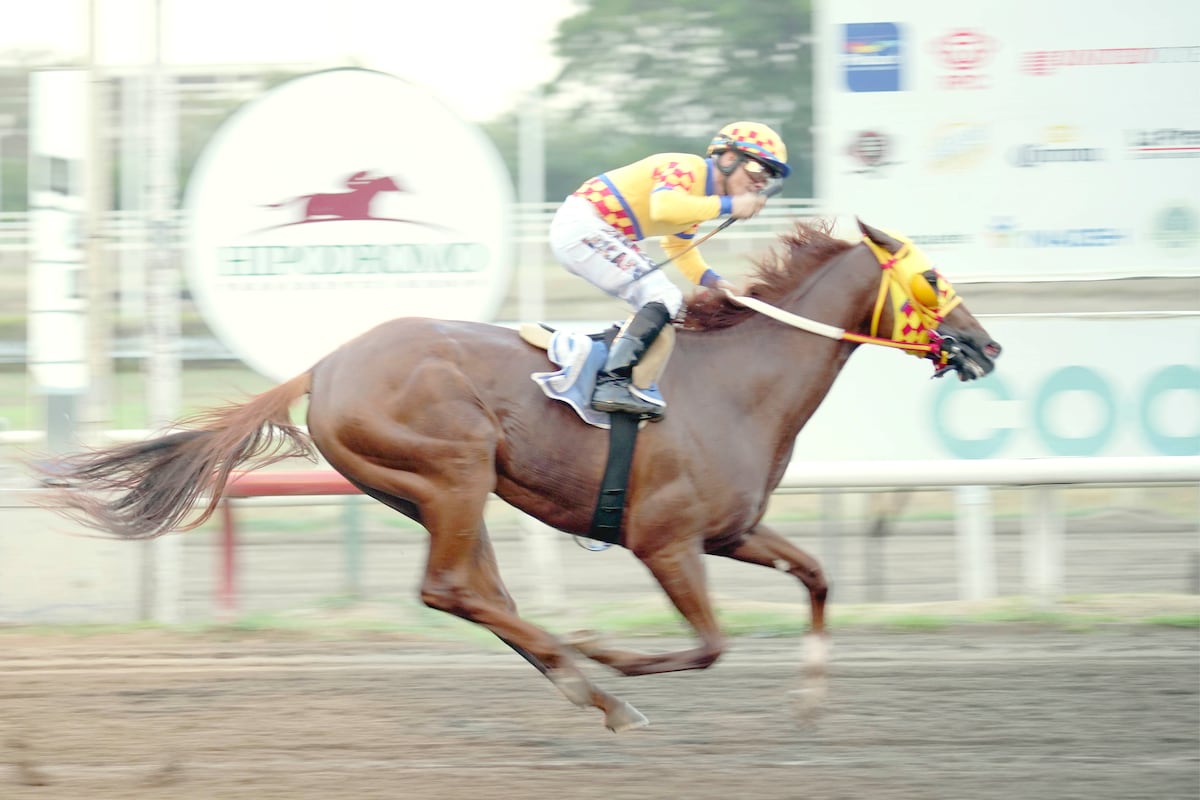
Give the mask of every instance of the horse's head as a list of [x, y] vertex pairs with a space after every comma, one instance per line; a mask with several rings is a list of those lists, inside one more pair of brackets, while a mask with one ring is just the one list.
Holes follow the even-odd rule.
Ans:
[[864, 243], [871, 251], [882, 269], [882, 282], [872, 318], [870, 336], [886, 336], [914, 355], [935, 361], [935, 378], [956, 370], [962, 382], [982, 377], [993, 370], [1001, 349], [979, 322], [963, 305], [952, 284], [941, 275], [914, 243], [904, 237], [879, 230], [858, 220]]

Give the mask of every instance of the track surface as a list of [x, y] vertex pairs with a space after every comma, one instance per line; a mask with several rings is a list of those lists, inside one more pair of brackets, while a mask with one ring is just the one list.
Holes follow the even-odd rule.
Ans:
[[[828, 702], [815, 724], [800, 723], [786, 693], [797, 685], [799, 644], [795, 639], [736, 639], [724, 659], [707, 672], [624, 679], [589, 664], [589, 673], [644, 711], [652, 726], [617, 736], [603, 729], [599, 712], [576, 710], [514, 653], [482, 643], [441, 642], [391, 635], [321, 640], [310, 635], [133, 633], [118, 636], [0, 635], [0, 798], [28, 798], [340, 798], [773, 798], [1052, 798], [1192, 800], [1200, 796], [1200, 636], [1195, 629], [1121, 626], [1081, 632], [995, 624], [931, 633], [843, 632], [835, 640]], [[634, 643], [654, 651], [682, 645], [682, 641], [648, 640]]]

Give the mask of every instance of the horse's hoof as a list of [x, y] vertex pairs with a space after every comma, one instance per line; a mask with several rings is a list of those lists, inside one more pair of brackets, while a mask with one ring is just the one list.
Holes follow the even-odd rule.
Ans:
[[606, 713], [605, 722], [606, 727], [615, 733], [619, 733], [649, 726], [649, 720], [631, 704], [621, 701], [618, 705]]

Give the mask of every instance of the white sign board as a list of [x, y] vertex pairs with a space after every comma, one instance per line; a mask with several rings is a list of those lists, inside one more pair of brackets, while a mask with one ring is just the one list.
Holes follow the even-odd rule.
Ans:
[[1200, 80], [1200, 4], [1190, 0], [1145, 0], [1136, 4], [1067, 0], [925, 0], [916, 4], [874, 0], [822, 0], [816, 13], [817, 193], [833, 211], [907, 233], [962, 282], [1200, 275], [1200, 111], [1195, 101]]
[[307, 75], [282, 84], [232, 115], [208, 145], [193, 172], [187, 195], [188, 275], [195, 300], [210, 327], [233, 352], [262, 374], [281, 381], [303, 371], [339, 345], [379, 323], [404, 315], [489, 321], [503, 298], [512, 264], [509, 219], [513, 200], [511, 182], [490, 140], [425, 91], [391, 75], [362, 69], [338, 69]]
[[1065, 456], [1200, 456], [1200, 316], [1152, 318], [1093, 318], [993, 317], [980, 320], [1003, 349], [995, 372], [980, 380], [960, 383], [955, 375], [931, 381], [931, 364], [884, 347], [859, 346], [814, 417], [797, 437], [794, 458], [802, 461], [1018, 458]]

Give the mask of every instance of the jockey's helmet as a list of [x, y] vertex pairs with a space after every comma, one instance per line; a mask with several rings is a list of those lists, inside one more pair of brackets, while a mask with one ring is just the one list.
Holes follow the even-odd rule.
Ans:
[[708, 146], [706, 156], [718, 155], [728, 150], [734, 150], [767, 164], [779, 172], [780, 177], [786, 177], [791, 173], [787, 161], [787, 148], [780, 136], [770, 127], [761, 123], [749, 121], [739, 121], [727, 125], [721, 129]]

